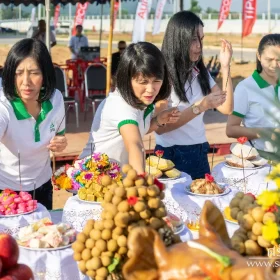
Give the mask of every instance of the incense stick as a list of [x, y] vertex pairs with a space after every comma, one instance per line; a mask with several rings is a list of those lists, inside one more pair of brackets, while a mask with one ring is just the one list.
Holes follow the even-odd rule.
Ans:
[[229, 185], [232, 186], [233, 186], [242, 181], [245, 181], [243, 180], [249, 177], [258, 173], [258, 171], [256, 171], [252, 173], [237, 181], [232, 184]]
[[61, 121], [57, 129], [56, 134], [59, 132], [60, 126], [61, 126], [63, 122], [70, 107], [70, 105], [68, 105], [68, 106], [64, 115], [64, 116]]
[[243, 181], [244, 185], [244, 193], [246, 193], [246, 189], [245, 178], [245, 174], [244, 161], [243, 154], [243, 150], [241, 147], [241, 151], [242, 163], [243, 176], [244, 182]]
[[213, 145], [212, 156], [211, 168], [211, 172], [213, 170], [214, 156], [215, 144]]
[[227, 87], [230, 74], [230, 66], [229, 64], [229, 69], [226, 82], [225, 87], [225, 92], [227, 88]]
[[[270, 163], [269, 174], [267, 175], [270, 175], [272, 167], [272, 165]], [[267, 180], [266, 189], [267, 191], [268, 189], [268, 182]]]
[[[149, 153], [151, 149], [151, 136], [149, 136]], [[151, 156], [149, 154], [149, 176], [150, 174], [150, 160]]]
[[22, 191], [22, 187], [21, 174], [21, 166], [20, 153], [18, 149], [18, 160], [19, 162], [18, 167], [19, 173], [20, 187], [20, 191]]

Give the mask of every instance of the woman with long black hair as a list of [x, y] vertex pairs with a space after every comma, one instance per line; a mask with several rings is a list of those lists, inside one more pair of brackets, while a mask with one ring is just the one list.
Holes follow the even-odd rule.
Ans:
[[173, 161], [178, 169], [191, 175], [193, 179], [203, 178], [205, 174], [210, 172], [207, 154], [209, 147], [205, 134], [205, 128], [203, 120], [204, 111], [215, 108], [224, 114], [231, 114], [233, 109], [233, 94], [232, 83], [230, 75], [230, 63], [232, 55], [232, 48], [230, 43], [223, 39], [220, 54], [220, 60], [223, 79], [223, 92], [216, 84], [205, 67], [203, 60], [203, 41], [204, 37], [203, 28], [203, 23], [200, 18], [190, 11], [183, 11], [173, 15], [169, 22], [165, 34], [162, 49], [167, 65], [171, 79], [173, 89], [169, 100], [158, 105], [158, 110], [162, 110], [170, 107], [178, 107], [182, 114], [177, 122], [167, 124], [156, 131], [156, 149], [164, 150], [164, 157]]

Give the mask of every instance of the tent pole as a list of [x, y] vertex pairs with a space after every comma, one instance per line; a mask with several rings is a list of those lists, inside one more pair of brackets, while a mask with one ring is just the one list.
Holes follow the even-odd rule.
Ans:
[[49, 51], [50, 53], [50, 0], [45, 0], [46, 17], [46, 44], [47, 48]]
[[[114, 14], [114, 0], [111, 0], [110, 3], [110, 27], [108, 44], [107, 63], [106, 83], [106, 94], [108, 94], [110, 90], [111, 80], [111, 72], [112, 54], [112, 46], [113, 32]], [[118, 0], [120, 1], [122, 0]]]

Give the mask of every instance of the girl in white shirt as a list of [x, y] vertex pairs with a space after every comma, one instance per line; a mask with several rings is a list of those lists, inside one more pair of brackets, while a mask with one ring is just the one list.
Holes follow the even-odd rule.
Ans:
[[170, 107], [178, 107], [182, 114], [177, 122], [158, 129], [156, 139], [157, 145], [155, 149], [164, 150], [164, 158], [172, 160], [175, 164], [176, 168], [191, 175], [192, 179], [204, 178], [206, 173], [210, 172], [207, 155], [209, 147], [205, 134], [205, 126], [203, 120], [204, 112], [209, 109], [216, 108], [223, 114], [231, 114], [233, 107], [233, 103], [232, 84], [229, 71], [230, 62], [232, 54], [232, 49], [230, 43], [222, 39], [222, 46], [220, 54], [221, 69], [223, 77], [223, 89], [226, 91], [221, 91], [210, 76], [204, 64], [202, 57], [202, 44], [204, 36], [203, 29], [203, 22], [193, 13], [189, 11], [182, 11], [172, 16], [168, 24], [165, 34], [162, 48], [171, 78], [173, 89], [169, 100], [158, 105], [159, 109]]
[[131, 44], [123, 53], [117, 72], [116, 78], [117, 86], [116, 90], [107, 97], [100, 105], [94, 117], [89, 140], [84, 150], [80, 156], [81, 159], [91, 154], [91, 149], [94, 142], [95, 152], [99, 152], [106, 153], [111, 159], [115, 160], [121, 164], [130, 163], [139, 174], [145, 172], [144, 147], [142, 139], [146, 133], [151, 132], [168, 123], [173, 123], [177, 121], [180, 114], [176, 108], [171, 108], [161, 112], [156, 116], [153, 115], [154, 103], [168, 98], [170, 93], [170, 83], [165, 61], [162, 54], [158, 48], [151, 43], [143, 42], [135, 44]]
[[279, 161], [279, 147], [273, 143], [274, 132], [279, 132], [280, 106], [280, 34], [270, 34], [263, 37], [259, 44], [257, 52], [257, 68], [252, 75], [239, 83], [235, 89], [234, 98], [234, 113], [229, 117], [227, 125], [227, 133], [228, 137], [238, 138], [243, 136], [247, 137], [250, 141], [249, 143], [255, 147], [259, 151], [260, 155], [269, 160], [274, 160]]

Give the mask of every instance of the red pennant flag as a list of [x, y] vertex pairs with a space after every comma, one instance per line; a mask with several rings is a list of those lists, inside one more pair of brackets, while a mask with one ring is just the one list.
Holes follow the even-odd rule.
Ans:
[[258, 0], [243, 0], [242, 20], [242, 37], [248, 36], [252, 31], [252, 29], [256, 20], [257, 1]]
[[218, 24], [218, 31], [219, 29], [222, 25], [225, 19], [227, 19], [229, 12], [230, 12], [230, 8], [232, 0], [222, 0], [221, 6], [220, 9]]
[[72, 34], [74, 37], [76, 30], [76, 26], [79, 25], [83, 25], [83, 23], [86, 13], [86, 11], [89, 5], [89, 2], [87, 2], [83, 4], [79, 3], [77, 5], [74, 21], [74, 26], [72, 30]]

